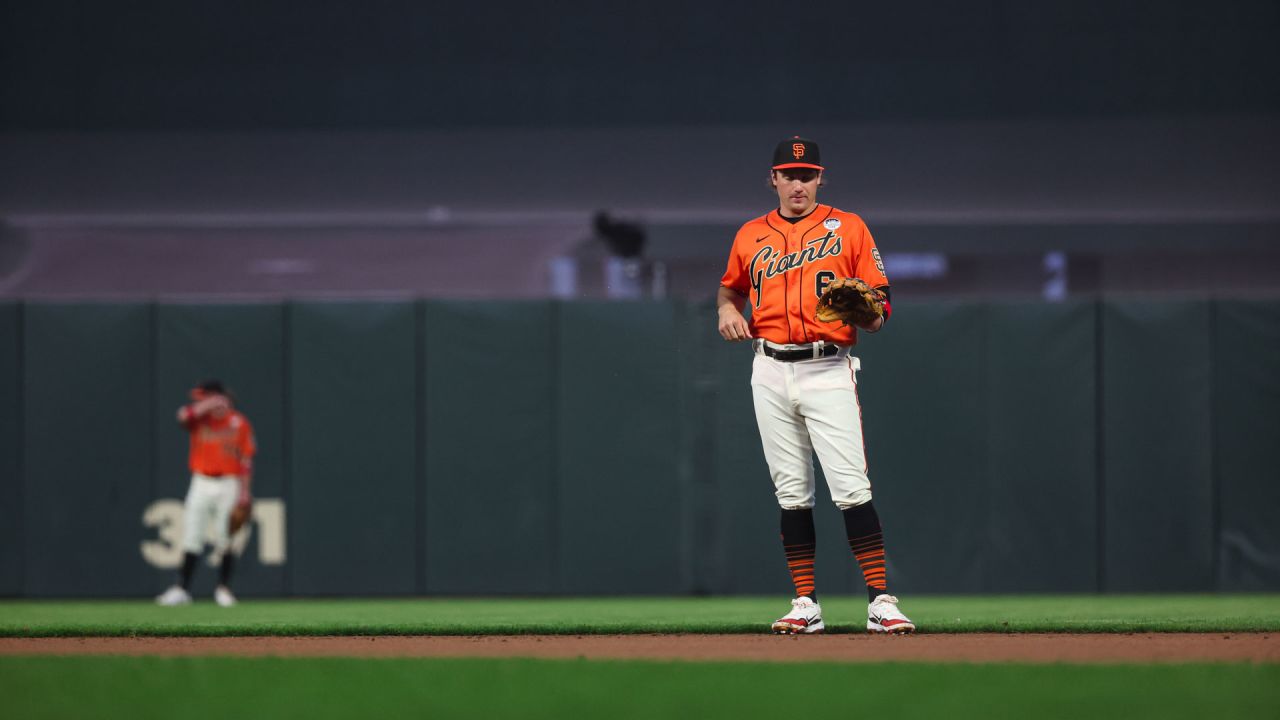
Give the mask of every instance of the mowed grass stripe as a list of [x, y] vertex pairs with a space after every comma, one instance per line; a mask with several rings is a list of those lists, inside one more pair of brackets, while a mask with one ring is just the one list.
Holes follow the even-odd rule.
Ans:
[[[760, 633], [786, 609], [785, 598], [727, 597], [723, 598], [680, 598], [245, 600], [240, 606], [224, 610], [205, 600], [189, 607], [161, 608], [148, 601], [0, 601], [0, 636], [132, 636], [513, 634], [696, 633]], [[1019, 596], [923, 596], [903, 598], [902, 607], [926, 633], [988, 632], [1280, 632], [1280, 594], [1247, 594], [1243, 595]], [[865, 604], [856, 598], [831, 597], [822, 600], [828, 632], [864, 632]]]
[[708, 720], [720, 718], [787, 717], [800, 710], [805, 717], [950, 718], [1030, 717], [1051, 718], [1224, 718], [1273, 716], [1280, 703], [1280, 666], [1235, 664], [1156, 666], [885, 665], [702, 663], [603, 661], [342, 659], [126, 658], [0, 658], [0, 715], [34, 720], [65, 717], [223, 719], [232, 713], [253, 717], [322, 719], [343, 717], [620, 718], [693, 717]]

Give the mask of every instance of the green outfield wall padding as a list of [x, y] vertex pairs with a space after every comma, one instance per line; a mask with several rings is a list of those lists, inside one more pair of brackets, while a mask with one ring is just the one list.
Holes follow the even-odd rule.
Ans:
[[721, 571], [712, 590], [723, 593], [788, 593], [792, 587], [779, 538], [779, 510], [768, 468], [763, 453], [752, 401], [751, 379], [753, 356], [750, 344], [724, 341], [716, 331], [713, 307], [704, 326], [710, 344], [705, 356], [711, 359], [710, 378], [715, 388], [714, 416], [706, 420], [713, 429], [714, 494], [707, 499], [715, 510], [715, 566]]
[[1211, 471], [1211, 334], [1210, 307], [1207, 301], [1157, 301], [1133, 298], [1107, 302], [1102, 318], [1103, 412], [1102, 437], [1104, 501], [1104, 591], [1201, 591], [1213, 589], [1213, 503]]
[[555, 312], [551, 303], [425, 302], [421, 330], [424, 386], [420, 390], [426, 421], [419, 431], [425, 456], [425, 592], [455, 594], [544, 593], [554, 591], [558, 517], [556, 471], [558, 421], [555, 413], [557, 392]]
[[717, 524], [713, 518], [720, 508], [714, 503], [715, 475], [710, 453], [713, 444], [711, 423], [706, 420], [714, 416], [714, 390], [708, 381], [707, 348], [714, 334], [708, 320], [714, 316], [714, 306], [704, 302], [675, 304], [677, 343], [681, 358], [677, 366], [677, 411], [680, 417], [694, 419], [694, 422], [680, 422], [677, 442], [678, 482], [683, 489], [685, 500], [681, 506], [681, 547], [702, 549], [697, 553], [685, 553], [682, 559], [680, 584], [689, 593], [703, 595], [711, 593], [719, 574], [713, 564], [719, 553], [715, 541]]
[[288, 346], [290, 481], [291, 591], [302, 594], [341, 595], [411, 594], [416, 592], [417, 534], [417, 429], [415, 307], [413, 302], [377, 303], [310, 302], [290, 304], [288, 311]]
[[24, 594], [35, 596], [106, 596], [138, 594], [149, 588], [153, 572], [138, 555], [142, 513], [151, 499], [151, 401], [153, 370], [151, 354], [151, 307], [143, 304], [75, 304], [31, 303], [24, 306], [23, 340], [24, 400]]
[[[0, 481], [14, 501], [0, 504], [0, 594], [31, 596], [149, 596], [172, 582], [179, 557], [176, 528], [189, 479], [186, 436], [173, 417], [195, 381], [217, 376], [231, 387], [258, 435], [255, 497], [271, 506], [253, 524], [234, 586], [241, 595], [760, 593], [787, 596], [792, 590], [778, 536], [778, 508], [760, 444], [749, 385], [754, 357], [749, 344], [722, 341], [713, 304], [701, 303], [408, 301], [209, 304], [0, 303]], [[1273, 300], [1168, 300], [1113, 298], [1097, 303], [898, 303], [886, 329], [859, 342], [859, 396], [874, 495], [886, 536], [890, 589], [895, 592], [1264, 591], [1280, 589], [1280, 536], [1271, 517], [1279, 504], [1280, 302]], [[861, 594], [862, 580], [818, 469], [818, 594]], [[203, 600], [216, 572], [202, 562], [194, 589]]]
[[[254, 460], [253, 495], [258, 499], [284, 502], [283, 527], [273, 518], [254, 523], [238, 563], [233, 586], [242, 595], [274, 595], [289, 592], [289, 499], [286, 372], [285, 363], [284, 310], [280, 303], [247, 303], [213, 304], [175, 303], [155, 306], [155, 366], [153, 411], [154, 481], [152, 500], [164, 498], [184, 499], [189, 483], [187, 432], [176, 422], [176, 408], [190, 401], [188, 392], [196, 383], [209, 378], [221, 379], [234, 395], [237, 408], [246, 415], [254, 430], [258, 451]], [[215, 583], [216, 572], [203, 560], [197, 571], [193, 590], [200, 596], [207, 596]], [[263, 542], [275, 545], [280, 539], [285, 542], [283, 563], [277, 561], [273, 552], [263, 561]], [[153, 571], [152, 587], [169, 584], [174, 576], [173, 569], [157, 569]], [[157, 530], [149, 528], [146, 539], [155, 539]]]
[[874, 500], [884, 528], [890, 588], [905, 591], [981, 592], [987, 575], [986, 539], [990, 465], [987, 445], [989, 402], [985, 387], [987, 355], [987, 313], [982, 305], [964, 303], [927, 305], [903, 302], [894, 304], [894, 316], [880, 333], [862, 336], [857, 351], [862, 360], [859, 387]]
[[1097, 416], [1096, 307], [1095, 303], [1058, 303], [992, 304], [987, 309], [985, 390], [988, 402], [986, 451], [988, 474], [984, 499], [986, 506], [986, 578], [982, 590], [993, 592], [1088, 592], [1097, 590], [1097, 461], [1096, 422]]
[[1213, 377], [1214, 465], [1219, 504], [1218, 589], [1226, 591], [1260, 591], [1280, 588], [1280, 523], [1276, 522], [1280, 504], [1280, 301], [1222, 301], [1215, 304], [1213, 343]]
[[21, 306], [13, 302], [0, 302], [0, 491], [5, 499], [0, 505], [0, 596], [20, 594], [23, 587], [22, 568], [24, 516], [21, 465], [22, 456], [21, 352]]
[[558, 305], [557, 428], [558, 520], [559, 524], [557, 590], [566, 593], [674, 593], [688, 590], [681, 585], [684, 548], [681, 505], [686, 501], [679, 479], [679, 460], [676, 456], [681, 423], [691, 421], [678, 415], [677, 365], [681, 360], [673, 304], [583, 302]]

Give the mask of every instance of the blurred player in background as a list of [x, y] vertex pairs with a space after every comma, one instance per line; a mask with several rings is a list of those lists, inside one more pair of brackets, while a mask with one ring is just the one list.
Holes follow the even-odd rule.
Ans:
[[178, 408], [177, 420], [190, 434], [189, 467], [193, 475], [184, 506], [183, 546], [184, 556], [178, 583], [157, 598], [157, 603], [166, 607], [191, 603], [190, 584], [194, 570], [205, 544], [208, 524], [212, 523], [216, 551], [221, 554], [219, 581], [214, 594], [217, 604], [226, 608], [237, 603], [229, 587], [235, 559], [230, 547], [233, 513], [240, 524], [247, 518], [251, 503], [252, 459], [257, 449], [249, 420], [234, 408], [232, 396], [219, 380], [207, 380], [191, 390], [191, 403]]

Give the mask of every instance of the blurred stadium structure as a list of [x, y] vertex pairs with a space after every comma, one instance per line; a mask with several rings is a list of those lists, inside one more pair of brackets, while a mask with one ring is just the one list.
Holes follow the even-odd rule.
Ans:
[[[346, 133], [6, 133], [0, 140], [5, 231], [0, 245], [0, 294], [7, 296], [362, 296], [394, 294], [445, 297], [636, 296], [604, 282], [610, 254], [592, 224], [600, 209], [645, 227], [646, 296], [655, 294], [652, 267], [666, 271], [656, 295], [708, 297], [719, 279], [728, 243], [739, 222], [769, 209], [764, 152], [791, 129], [775, 125], [751, 127], [419, 130]], [[905, 296], [1061, 296], [1136, 291], [1247, 294], [1280, 292], [1280, 148], [1274, 116], [1216, 116], [805, 126], [828, 149], [828, 184], [821, 199], [862, 213], [883, 247], [894, 286]], [[552, 282], [557, 257], [574, 267], [574, 285]]]
[[[1069, 3], [1030, 7], [997, 1], [904, 8], [819, 3], [804, 10], [825, 27], [779, 23], [776, 8], [724, 4], [548, 13], [516, 3], [493, 2], [469, 8], [386, 2], [376, 12], [329, 1], [297, 10], [236, 4], [185, 8], [155, 1], [116, 7], [15, 1], [0, 9], [4, 53], [0, 88], [0, 296], [322, 296], [565, 297], [706, 296], [717, 281], [733, 228], [771, 205], [763, 184], [765, 155], [776, 138], [799, 132], [822, 140], [830, 170], [822, 199], [863, 214], [884, 249], [894, 286], [902, 296], [1070, 296], [1137, 291], [1249, 294], [1280, 292], [1280, 54], [1275, 47], [1280, 11], [1274, 3]], [[622, 264], [598, 241], [591, 221], [600, 210], [639, 224], [648, 232], [642, 255]]]

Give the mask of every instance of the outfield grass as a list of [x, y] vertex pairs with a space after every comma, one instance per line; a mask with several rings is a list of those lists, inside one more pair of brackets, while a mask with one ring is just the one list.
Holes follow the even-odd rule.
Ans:
[[1280, 705], [1280, 665], [1054, 666], [898, 664], [890, 665], [604, 662], [519, 660], [202, 658], [0, 657], [0, 716], [29, 719], [86, 717], [218, 719], [230, 717], [327, 718], [471, 717], [476, 718], [716, 718], [784, 717], [969, 718], [1193, 718], [1275, 717]]
[[[252, 635], [562, 634], [683, 632], [700, 633], [758, 633], [787, 608], [785, 597], [694, 598], [247, 600], [236, 608], [222, 609], [205, 600], [188, 607], [160, 608], [147, 601], [0, 601], [0, 636]], [[924, 596], [904, 598], [901, 606], [925, 632], [1244, 632], [1280, 631], [1280, 594], [1220, 595]], [[824, 615], [830, 632], [863, 632], [866, 604], [853, 597], [823, 598]]]

